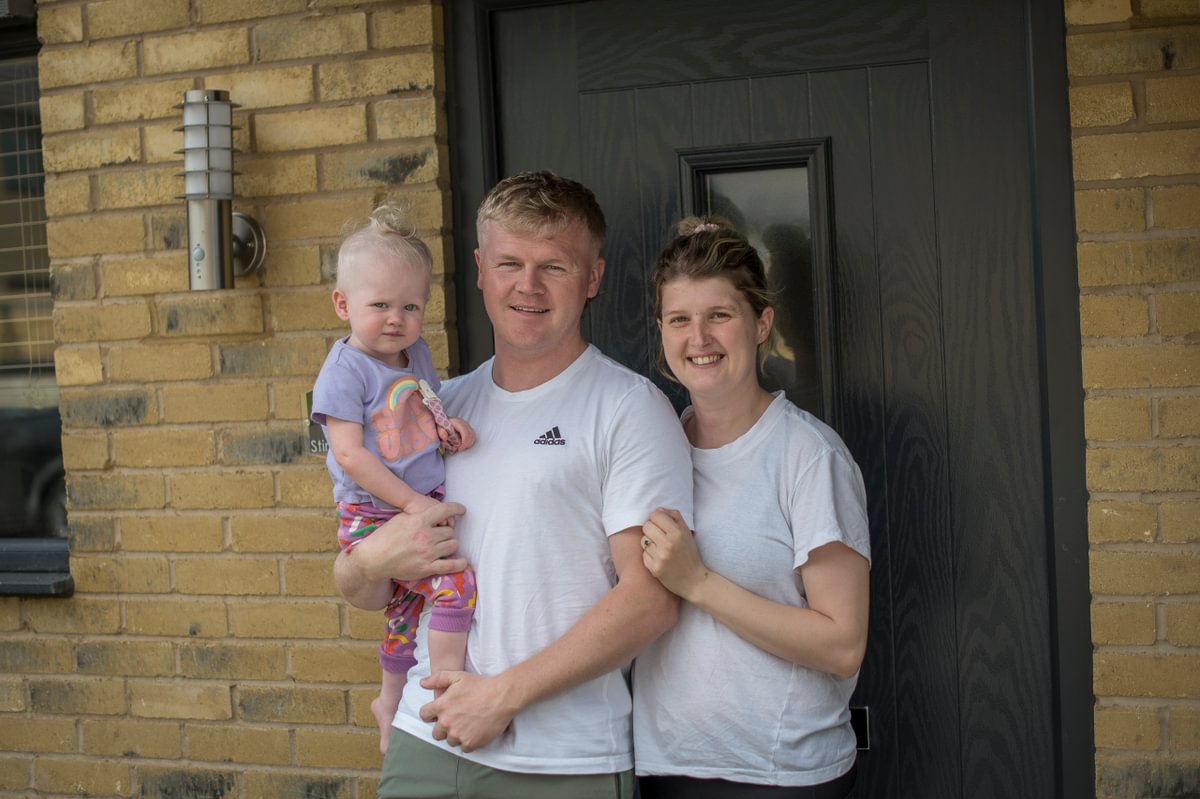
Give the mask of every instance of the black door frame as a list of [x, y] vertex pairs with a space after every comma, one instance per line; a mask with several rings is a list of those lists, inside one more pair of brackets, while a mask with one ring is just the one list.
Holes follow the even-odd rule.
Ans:
[[[1019, 223], [1027, 227], [1033, 285], [1026, 287], [1034, 299], [1039, 356], [1037, 394], [1046, 528], [1045, 557], [1048, 568], [1050, 640], [1045, 641], [1052, 703], [1047, 712], [1055, 753], [1054, 796], [1072, 799], [1094, 796], [1093, 700], [1084, 465], [1083, 400], [1071, 159], [1065, 59], [1065, 24], [1062, 4], [1015, 0], [981, 0], [967, 5], [955, 0], [929, 0], [929, 6], [953, 24], [930, 33], [941, 41], [939, 74], [960, 82], [952, 89], [989, 97], [1002, 75], [988, 66], [999, 60], [1024, 63], [1025, 108], [1014, 109], [1026, 122], [1027, 140], [978, 140], [958, 143], [957, 160], [978, 166], [976, 189], [969, 195], [953, 194], [953, 219], [943, 218], [939, 225], [943, 252], [968, 258], [976, 244], [970, 237], [972, 216], [992, 211], [991, 188], [997, 178], [988, 171], [986, 154], [996, 149], [1020, 148], [1027, 152], [1028, 179], [1016, 182], [1032, 213]], [[465, 0], [444, 5], [447, 27], [448, 114], [450, 123], [458, 332], [461, 364], [471, 366], [491, 347], [491, 331], [474, 285], [474, 214], [483, 194], [498, 178], [489, 28], [492, 11], [548, 4], [555, 0]]]

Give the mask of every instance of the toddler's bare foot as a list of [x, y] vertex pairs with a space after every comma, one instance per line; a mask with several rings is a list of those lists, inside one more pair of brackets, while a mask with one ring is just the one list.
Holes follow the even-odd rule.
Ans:
[[386, 754], [392, 730], [392, 717], [382, 703], [378, 696], [370, 704], [370, 708], [377, 721], [380, 733], [380, 750], [381, 754]]

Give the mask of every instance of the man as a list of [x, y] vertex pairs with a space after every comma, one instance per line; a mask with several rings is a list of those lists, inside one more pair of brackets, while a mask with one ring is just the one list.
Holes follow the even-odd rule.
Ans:
[[[334, 573], [341, 591], [352, 604], [376, 610], [390, 598], [390, 578], [404, 578], [455, 551], [446, 520], [455, 516], [453, 535], [478, 576], [479, 603], [468, 640], [468, 671], [429, 674], [422, 626], [418, 636], [418, 664], [411, 670], [382, 772], [379, 797], [630, 797], [634, 793], [627, 665], [640, 650], [675, 622], [678, 602], [644, 569], [640, 526], [656, 507], [681, 507], [689, 524], [692, 504], [690, 450], [671, 406], [653, 384], [605, 357], [581, 337], [580, 322], [585, 303], [597, 294], [603, 273], [604, 218], [590, 190], [575, 182], [542, 171], [511, 176], [491, 190], [477, 213], [477, 283], [494, 330], [495, 356], [472, 373], [445, 383], [442, 394], [448, 413], [468, 420], [478, 433], [475, 447], [447, 458], [447, 491], [454, 502], [415, 516], [400, 515], [338, 560]], [[462, 568], [463, 559], [448, 559], [435, 573]]]

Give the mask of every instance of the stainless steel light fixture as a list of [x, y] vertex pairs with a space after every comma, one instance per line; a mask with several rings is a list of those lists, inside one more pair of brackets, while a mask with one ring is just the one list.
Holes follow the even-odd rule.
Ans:
[[235, 275], [242, 276], [261, 269], [266, 249], [266, 237], [261, 225], [249, 215], [232, 212], [233, 182], [232, 104], [225, 90], [186, 90], [183, 103], [177, 107], [183, 109], [183, 145], [185, 190], [183, 197], [187, 201], [189, 284], [192, 290], [233, 288]]

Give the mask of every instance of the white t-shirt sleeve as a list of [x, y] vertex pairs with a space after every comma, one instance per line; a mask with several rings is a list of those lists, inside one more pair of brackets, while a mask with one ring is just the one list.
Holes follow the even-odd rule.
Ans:
[[607, 454], [608, 462], [603, 485], [603, 522], [606, 534], [611, 535], [631, 527], [642, 525], [657, 507], [678, 509], [690, 528], [693, 523], [693, 490], [690, 448], [680, 423], [668, 400], [653, 384], [646, 382], [633, 386], [609, 421]]
[[797, 475], [789, 502], [790, 522], [793, 533], [795, 551], [793, 567], [798, 568], [806, 563], [812, 551], [831, 542], [841, 542], [870, 561], [870, 548], [865, 491], [859, 468], [846, 452], [836, 449], [825, 449]]

